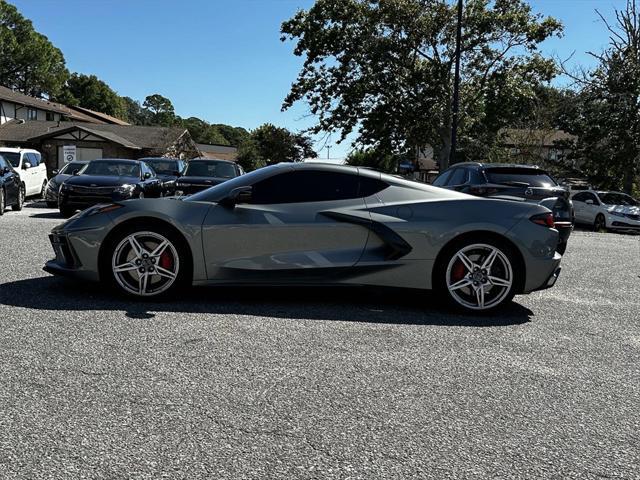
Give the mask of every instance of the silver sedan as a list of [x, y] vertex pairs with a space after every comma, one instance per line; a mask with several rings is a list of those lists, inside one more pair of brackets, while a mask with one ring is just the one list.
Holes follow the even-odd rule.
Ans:
[[561, 256], [557, 251], [559, 235], [554, 226], [552, 212], [542, 206], [506, 200], [480, 198], [358, 168], [314, 163], [274, 165], [231, 180], [189, 197], [133, 200], [95, 206], [80, 213], [54, 229], [50, 237], [56, 256], [43, 267], [48, 272], [106, 284], [135, 297], [168, 296], [174, 289], [187, 285], [370, 285], [439, 290], [453, 306], [472, 311], [488, 311], [509, 301], [516, 295], [551, 287], [559, 276]]

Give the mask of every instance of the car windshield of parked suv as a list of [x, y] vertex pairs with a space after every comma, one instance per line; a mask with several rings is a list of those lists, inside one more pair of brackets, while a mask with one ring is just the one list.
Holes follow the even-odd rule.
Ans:
[[61, 170], [60, 168], [59, 174], [63, 174], [70, 175], [76, 170], [80, 170], [88, 164], [84, 162], [71, 162], [64, 165]]
[[637, 206], [639, 205], [638, 201], [631, 197], [625, 194], [620, 193], [610, 192], [611, 193], [598, 194], [602, 202], [607, 205]]
[[157, 174], [164, 175], [173, 175], [180, 170], [179, 169], [178, 162], [174, 160], [156, 159], [158, 160], [145, 160], [147, 164], [151, 166]]
[[1, 152], [2, 156], [15, 168], [19, 168], [20, 159], [20, 155], [19, 153], [11, 152]]
[[102, 160], [98, 161], [91, 161], [81, 173], [84, 175], [109, 176], [115, 176], [138, 177], [140, 176], [140, 166], [136, 163], [120, 161], [109, 161]]
[[516, 168], [510, 167], [504, 168], [490, 168], [486, 170], [487, 180], [491, 183], [509, 185], [527, 184], [532, 187], [553, 187], [558, 185], [546, 172], [535, 169]]
[[185, 176], [217, 177], [218, 178], [233, 178], [237, 176], [235, 167], [232, 163], [211, 161], [190, 161], [185, 171]]

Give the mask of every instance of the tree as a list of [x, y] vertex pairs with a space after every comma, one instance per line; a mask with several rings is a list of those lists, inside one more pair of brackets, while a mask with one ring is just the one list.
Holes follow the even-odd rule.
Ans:
[[54, 96], [59, 93], [69, 74], [66, 68], [63, 54], [43, 35], [34, 30], [31, 22], [23, 17], [14, 6], [4, 0], [0, 0], [0, 84], [31, 96]]
[[628, 0], [626, 8], [615, 12], [616, 24], [610, 24], [599, 14], [610, 34], [609, 45], [602, 53], [591, 53], [599, 62], [598, 66], [591, 72], [578, 76], [570, 74], [581, 87], [578, 99], [579, 110], [572, 130], [579, 138], [574, 156], [577, 163], [592, 181], [603, 188], [620, 189], [631, 194], [640, 171], [640, 11], [635, 0]]
[[[387, 149], [388, 144], [393, 152], [406, 152], [430, 143], [438, 153], [441, 168], [446, 167], [449, 155], [451, 132], [451, 105], [455, 44], [456, 9], [446, 0], [319, 0], [307, 11], [301, 11], [282, 25], [282, 40], [296, 40], [294, 54], [305, 57], [303, 66], [282, 107], [288, 109], [297, 101], [306, 101], [318, 121], [310, 132], [340, 132], [342, 142], [352, 131], [357, 133], [356, 143], [361, 146]], [[462, 68], [461, 111], [459, 119], [460, 144], [463, 150], [472, 138], [483, 137], [483, 142], [494, 141], [500, 128], [512, 118], [514, 106], [524, 97], [530, 96], [534, 87], [555, 75], [554, 63], [538, 54], [537, 47], [540, 42], [562, 30], [556, 19], [537, 16], [523, 0], [466, 0], [462, 42]]]
[[130, 123], [134, 125], [149, 125], [148, 111], [141, 106], [140, 102], [129, 97], [126, 96], [122, 98], [125, 110], [125, 120]]
[[387, 152], [382, 152], [371, 149], [369, 150], [357, 150], [350, 153], [346, 160], [347, 165], [366, 167], [374, 169], [375, 170], [390, 173], [395, 172], [398, 162], [398, 158], [395, 156]]
[[240, 145], [238, 153], [238, 161], [247, 171], [263, 166], [283, 162], [298, 162], [308, 158], [316, 158], [317, 154], [313, 149], [313, 142], [308, 136], [298, 133], [292, 133], [288, 129], [275, 126], [271, 124], [265, 124], [250, 133], [250, 137]]
[[154, 94], [146, 97], [143, 106], [149, 112], [149, 122], [151, 125], [166, 126], [170, 126], [175, 123], [176, 119], [174, 108], [171, 101], [167, 98], [158, 94]]
[[94, 75], [87, 75], [74, 73], [67, 81], [62, 90], [61, 94], [56, 96], [56, 100], [69, 105], [75, 105], [123, 119], [127, 119], [127, 105], [123, 98], [121, 97], [104, 82]]

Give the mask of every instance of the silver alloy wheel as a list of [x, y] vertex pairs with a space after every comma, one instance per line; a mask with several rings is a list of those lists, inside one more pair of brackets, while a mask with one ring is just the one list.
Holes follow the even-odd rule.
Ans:
[[165, 237], [157, 233], [148, 231], [142, 231], [133, 233], [125, 237], [115, 248], [112, 258], [112, 271], [117, 282], [126, 292], [140, 296], [151, 296], [159, 294], [170, 288], [177, 279], [180, 267], [178, 254], [174, 245]]
[[498, 248], [492, 245], [484, 244], [472, 244], [460, 249], [450, 260], [446, 272], [446, 283], [449, 293], [456, 302], [465, 307], [474, 310], [487, 310], [501, 303], [509, 294], [513, 285], [513, 272], [511, 263], [506, 255]]

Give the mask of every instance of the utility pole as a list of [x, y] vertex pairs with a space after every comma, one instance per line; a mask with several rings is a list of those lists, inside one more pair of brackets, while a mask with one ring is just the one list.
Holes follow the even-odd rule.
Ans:
[[327, 149], [327, 160], [331, 159], [330, 158], [330, 149], [333, 148], [329, 145], [328, 144], [325, 148]]
[[459, 105], [460, 70], [461, 44], [462, 23], [463, 9], [463, 0], [458, 0], [457, 21], [455, 60], [454, 87], [453, 93], [452, 108], [451, 143], [449, 155], [449, 165], [456, 163], [457, 136]]

